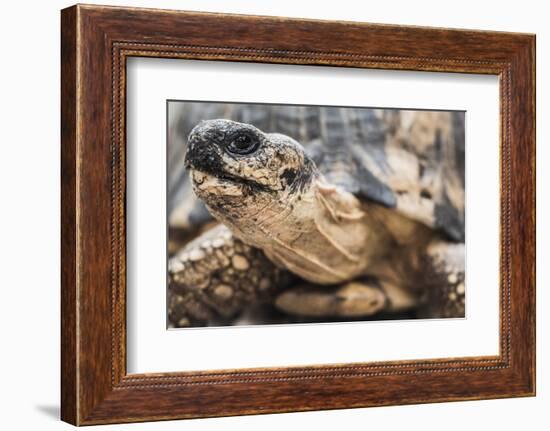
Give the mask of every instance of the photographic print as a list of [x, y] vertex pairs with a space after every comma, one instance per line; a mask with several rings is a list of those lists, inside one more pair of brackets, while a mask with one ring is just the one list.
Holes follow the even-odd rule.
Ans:
[[427, 318], [456, 318], [465, 316], [465, 112], [443, 111], [180, 101], [172, 100], [167, 103], [168, 149], [167, 153], [168, 257], [167, 315], [169, 328], [240, 325], [308, 323]]

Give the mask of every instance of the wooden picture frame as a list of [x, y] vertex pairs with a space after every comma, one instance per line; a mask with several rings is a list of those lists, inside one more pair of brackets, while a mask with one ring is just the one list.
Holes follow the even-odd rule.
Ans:
[[[61, 42], [62, 172], [62, 237], [61, 416], [64, 421], [79, 425], [375, 406], [535, 395], [535, 35], [356, 23], [78, 5], [62, 10]], [[132, 56], [355, 67], [362, 68], [470, 73], [499, 75], [500, 81], [501, 216], [500, 221], [500, 355], [489, 357], [469, 357], [340, 365], [127, 375], [126, 369], [125, 272], [125, 124], [126, 60]]]

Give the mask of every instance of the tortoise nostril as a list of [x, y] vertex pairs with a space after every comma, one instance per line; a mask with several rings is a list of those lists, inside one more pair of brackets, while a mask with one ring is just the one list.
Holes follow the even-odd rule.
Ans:
[[428, 199], [432, 199], [432, 194], [426, 189], [422, 189], [420, 193], [420, 196], [423, 198]]

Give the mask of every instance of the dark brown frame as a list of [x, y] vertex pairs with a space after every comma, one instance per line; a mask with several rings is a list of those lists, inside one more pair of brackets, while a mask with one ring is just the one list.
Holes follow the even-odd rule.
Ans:
[[[61, 417], [66, 421], [77, 425], [200, 417], [344, 408], [535, 395], [535, 35], [261, 17], [77, 5], [62, 11], [62, 94], [62, 220], [62, 384]], [[500, 355], [493, 357], [466, 357], [416, 361], [344, 364], [324, 366], [126, 375], [125, 337], [125, 63], [129, 56], [340, 66], [366, 68], [494, 74], [500, 76], [501, 136], [501, 210]]]

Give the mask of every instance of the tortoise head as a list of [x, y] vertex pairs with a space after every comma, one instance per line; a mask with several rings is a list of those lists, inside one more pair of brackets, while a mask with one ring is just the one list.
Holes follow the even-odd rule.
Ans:
[[363, 273], [364, 267], [371, 261], [371, 254], [387, 249], [377, 246], [383, 243], [384, 230], [374, 229], [366, 222], [361, 202], [351, 194], [327, 182], [314, 163], [305, 153], [303, 147], [291, 138], [280, 134], [267, 134], [250, 125], [226, 120], [210, 120], [201, 122], [190, 132], [185, 162], [190, 171], [194, 190], [198, 197], [204, 201], [212, 215], [230, 229], [235, 236], [248, 244], [263, 250], [270, 260], [307, 280], [324, 284], [344, 281]]
[[188, 148], [185, 160], [186, 166], [190, 171], [195, 192], [207, 205], [216, 217], [235, 223], [245, 219], [249, 224], [251, 215], [261, 208], [268, 206], [273, 207], [287, 203], [290, 196], [296, 195], [311, 182], [315, 167], [312, 161], [305, 155], [303, 147], [291, 138], [280, 134], [266, 134], [251, 125], [228, 120], [204, 120], [191, 131], [188, 140]]

